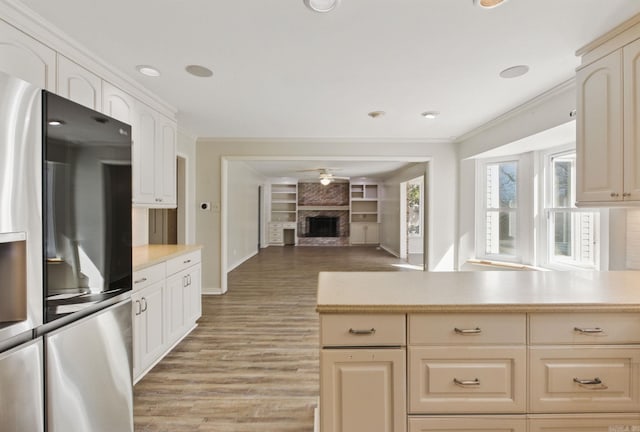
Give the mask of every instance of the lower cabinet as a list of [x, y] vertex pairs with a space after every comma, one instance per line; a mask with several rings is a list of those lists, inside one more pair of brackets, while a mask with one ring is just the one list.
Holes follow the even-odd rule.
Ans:
[[143, 269], [134, 273], [134, 291], [132, 295], [134, 376], [134, 382], [139, 381], [171, 348], [191, 331], [201, 315], [201, 269], [200, 250], [175, 257], [154, 266]]
[[350, 224], [350, 244], [379, 244], [379, 229], [377, 223], [359, 222], [355, 222]]
[[406, 352], [404, 348], [383, 348], [379, 349], [356, 348], [352, 349], [324, 349], [321, 353], [321, 431], [326, 432], [406, 432], [406, 399], [405, 395], [406, 369]]
[[164, 322], [165, 308], [165, 283], [163, 280], [147, 287], [137, 292], [132, 295], [133, 321], [133, 335], [134, 377], [139, 375], [156, 361], [165, 350], [166, 342], [166, 338]]
[[526, 416], [466, 416], [410, 417], [408, 423], [408, 431], [411, 432], [480, 432], [527, 432], [527, 423]]
[[640, 431], [640, 414], [619, 414], [583, 415], [531, 416], [529, 420], [529, 432], [631, 432]]

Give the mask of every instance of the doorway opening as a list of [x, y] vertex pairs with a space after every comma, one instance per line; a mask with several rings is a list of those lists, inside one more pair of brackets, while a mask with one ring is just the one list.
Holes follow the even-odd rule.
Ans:
[[401, 191], [400, 196], [400, 209], [401, 213], [400, 234], [400, 258], [406, 260], [408, 265], [425, 270], [425, 256], [426, 230], [425, 217], [426, 213], [425, 186], [425, 176], [423, 175], [407, 181], [400, 184]]

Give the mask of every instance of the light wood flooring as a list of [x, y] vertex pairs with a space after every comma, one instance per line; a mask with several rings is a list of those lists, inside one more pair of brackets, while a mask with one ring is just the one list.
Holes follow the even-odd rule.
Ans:
[[229, 274], [228, 291], [224, 296], [203, 296], [203, 315], [194, 331], [187, 337], [134, 387], [135, 432], [232, 431], [313, 432], [313, 412], [318, 396], [318, 317], [315, 309], [318, 271], [395, 271], [403, 268], [392, 266], [403, 262], [374, 247], [268, 247]]

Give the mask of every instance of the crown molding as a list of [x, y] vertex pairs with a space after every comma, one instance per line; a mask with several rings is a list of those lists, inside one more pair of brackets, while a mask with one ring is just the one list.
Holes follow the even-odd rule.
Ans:
[[0, 18], [12, 26], [47, 46], [59, 54], [64, 56], [119, 88], [144, 103], [157, 109], [170, 118], [175, 118], [177, 113], [176, 108], [125, 74], [94, 54], [80, 42], [74, 39], [29, 8], [17, 0], [0, 0]]
[[198, 137], [197, 143], [224, 144], [297, 144], [303, 145], [310, 144], [388, 144], [396, 145], [409, 144], [431, 144], [435, 145], [450, 144], [454, 143], [452, 139], [428, 138], [405, 138], [383, 137], [362, 137], [350, 138], [346, 137], [342, 138], [332, 137], [325, 138], [311, 137], [227, 137]]

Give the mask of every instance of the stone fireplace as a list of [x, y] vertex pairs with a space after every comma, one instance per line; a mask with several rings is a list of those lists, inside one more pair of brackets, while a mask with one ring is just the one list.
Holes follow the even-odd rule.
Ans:
[[327, 186], [323, 186], [318, 183], [298, 183], [298, 225], [297, 229], [299, 246], [349, 246], [349, 183], [333, 183]]

